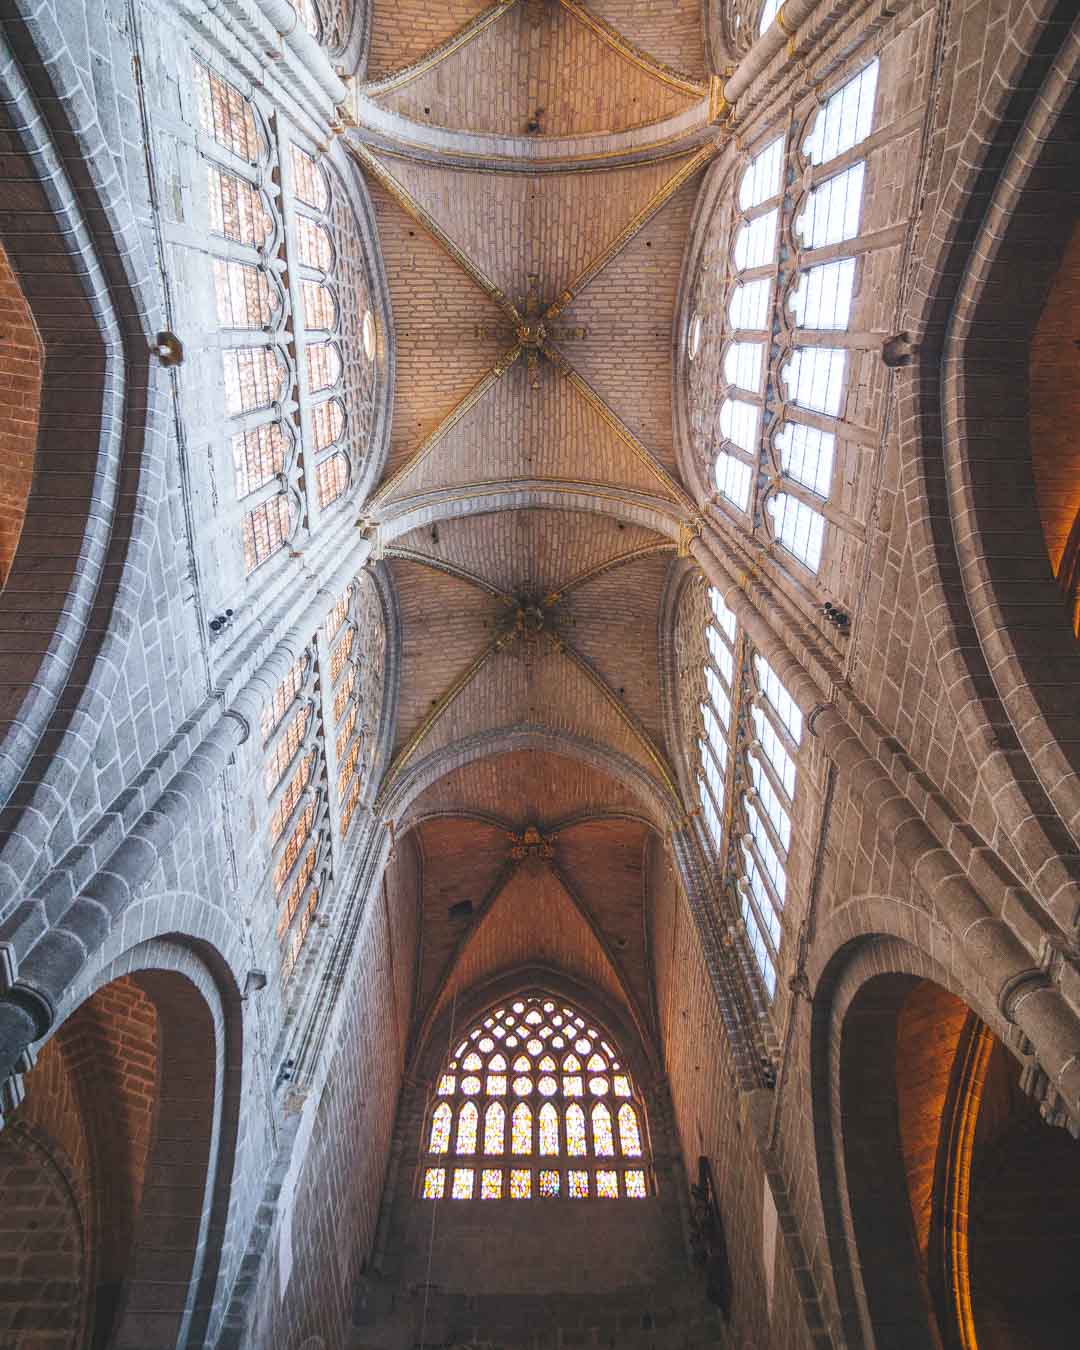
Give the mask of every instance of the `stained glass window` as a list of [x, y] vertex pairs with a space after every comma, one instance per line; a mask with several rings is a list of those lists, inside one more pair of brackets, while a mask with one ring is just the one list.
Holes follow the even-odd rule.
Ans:
[[618, 1198], [618, 1173], [612, 1170], [598, 1169], [596, 1173], [596, 1195], [604, 1198]]
[[541, 1109], [539, 1116], [539, 1153], [544, 1156], [556, 1156], [559, 1152], [558, 1114], [552, 1103], [546, 1103]]
[[439, 1167], [426, 1168], [424, 1179], [424, 1185], [423, 1192], [424, 1198], [435, 1199], [442, 1198], [445, 1192], [446, 1169]]
[[484, 1143], [484, 1154], [495, 1155], [501, 1154], [504, 1150], [505, 1124], [505, 1111], [501, 1104], [493, 1103], [487, 1107], [485, 1118]]
[[456, 1150], [458, 1154], [473, 1154], [476, 1150], [478, 1123], [478, 1113], [475, 1104], [468, 1102], [461, 1108], [458, 1119], [456, 1142]]
[[572, 1105], [566, 1111], [566, 1131], [567, 1153], [572, 1156], [584, 1155], [586, 1151], [585, 1124], [584, 1112], [580, 1106]]
[[618, 1121], [621, 1152], [624, 1156], [637, 1157], [641, 1156], [641, 1143], [636, 1114], [630, 1103], [625, 1103], [619, 1108]]
[[[620, 1198], [647, 1194], [643, 1106], [612, 1042], [576, 1012], [532, 994], [491, 1012], [467, 1030], [433, 1082], [433, 1098], [421, 1169], [423, 1196], [436, 1199], [435, 1182], [427, 1180], [450, 1151], [468, 1160], [480, 1153], [486, 1163], [508, 1156], [517, 1165], [506, 1171], [497, 1166], [452, 1168], [441, 1184], [452, 1198], [517, 1199], [558, 1196]], [[335, 610], [328, 622], [327, 640], [343, 644], [344, 621]], [[608, 1096], [613, 1084], [618, 1101], [611, 1106], [596, 1098]], [[526, 1165], [535, 1153], [545, 1164], [538, 1171]], [[579, 1100], [587, 1091], [591, 1099], [587, 1110]]]
[[512, 1152], [516, 1154], [529, 1154], [532, 1150], [532, 1113], [530, 1107], [524, 1103], [520, 1103], [514, 1109], [512, 1120]]
[[573, 1198], [586, 1198], [589, 1194], [589, 1173], [584, 1170], [571, 1169], [567, 1175], [567, 1187], [568, 1195]]
[[538, 1172], [538, 1192], [541, 1197], [558, 1197], [560, 1190], [560, 1175], [558, 1171], [545, 1169]]
[[592, 1123], [594, 1152], [596, 1156], [605, 1157], [610, 1157], [614, 1155], [614, 1143], [610, 1113], [605, 1105], [598, 1103], [592, 1109]]

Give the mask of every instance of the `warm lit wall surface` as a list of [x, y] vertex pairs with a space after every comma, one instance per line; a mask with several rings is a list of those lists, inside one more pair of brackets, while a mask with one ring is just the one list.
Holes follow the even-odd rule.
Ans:
[[6, 580], [19, 539], [32, 477], [41, 387], [42, 349], [32, 316], [2, 244], [0, 244], [0, 585]]

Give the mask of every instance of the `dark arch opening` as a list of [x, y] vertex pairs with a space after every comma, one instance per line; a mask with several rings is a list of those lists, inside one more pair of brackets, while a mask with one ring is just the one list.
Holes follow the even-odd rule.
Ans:
[[848, 1215], [871, 1338], [877, 1350], [1024, 1350], [1071, 1343], [1080, 1313], [1080, 1145], [1064, 1131], [1048, 1126], [1020, 1085], [1020, 1066], [1002, 1043], [960, 999], [933, 982], [904, 974], [871, 978], [854, 997], [844, 1017], [839, 1046], [839, 1113]]
[[[36, 1350], [46, 1335], [51, 1345], [90, 1350], [171, 1350], [184, 1341], [201, 1276], [212, 1276], [214, 1242], [208, 1240], [215, 1131], [217, 1054], [213, 1013], [200, 992], [186, 977], [167, 971], [146, 971], [111, 981], [80, 1006], [47, 1043], [27, 1084], [27, 1095], [0, 1138], [0, 1174], [13, 1168], [27, 1204], [4, 1205], [0, 1226], [0, 1255], [19, 1264], [20, 1278], [0, 1285], [0, 1333], [13, 1350]], [[55, 1274], [45, 1268], [42, 1245], [47, 1233], [60, 1255]]]

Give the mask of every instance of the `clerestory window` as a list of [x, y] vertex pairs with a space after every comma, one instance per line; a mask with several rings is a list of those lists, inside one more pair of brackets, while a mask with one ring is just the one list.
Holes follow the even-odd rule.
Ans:
[[496, 1007], [455, 1043], [434, 1084], [420, 1145], [419, 1193], [425, 1199], [481, 1200], [570, 1198], [641, 1199], [652, 1187], [644, 1107], [619, 1051], [607, 1034], [576, 1008], [537, 992]]

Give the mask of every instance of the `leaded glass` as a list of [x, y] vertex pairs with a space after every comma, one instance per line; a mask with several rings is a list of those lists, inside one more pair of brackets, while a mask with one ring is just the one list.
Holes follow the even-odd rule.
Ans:
[[572, 1198], [587, 1198], [589, 1194], [589, 1175], [586, 1170], [572, 1170], [567, 1173], [567, 1193]]
[[614, 1141], [610, 1113], [605, 1105], [598, 1103], [592, 1109], [593, 1151], [597, 1157], [614, 1157]]
[[500, 1199], [502, 1195], [503, 1174], [501, 1169], [484, 1169], [481, 1175], [481, 1199]]
[[519, 1103], [514, 1109], [512, 1117], [511, 1140], [511, 1151], [516, 1154], [530, 1154], [532, 1150], [532, 1110], [526, 1103]]
[[596, 1193], [598, 1197], [607, 1198], [618, 1198], [618, 1173], [612, 1170], [599, 1169], [596, 1173]]
[[456, 1153], [461, 1154], [473, 1154], [476, 1150], [478, 1123], [478, 1113], [476, 1105], [468, 1101], [461, 1109], [458, 1120], [456, 1140]]
[[545, 1055], [539, 1063], [538, 1067], [539, 1071], [546, 1073], [552, 1073], [556, 1071], [557, 1067], [555, 1060], [549, 1055]]
[[543, 1050], [543, 1042], [536, 1038], [531, 1038], [526, 1044], [526, 1048], [529, 1054], [533, 1056], [541, 1054]]
[[475, 1095], [480, 1091], [481, 1085], [481, 1080], [475, 1076], [468, 1076], [462, 1079], [461, 1088], [462, 1092], [467, 1095]]
[[525, 1056], [520, 1054], [513, 1062], [513, 1069], [515, 1073], [529, 1073], [531, 1070], [531, 1061]]
[[489, 1096], [502, 1096], [506, 1094], [507, 1086], [507, 1080], [505, 1075], [501, 1074], [489, 1074], [487, 1078], [487, 1085], [486, 1089]]
[[504, 1151], [505, 1135], [505, 1111], [502, 1105], [498, 1103], [492, 1103], [487, 1109], [485, 1116], [484, 1139], [484, 1152], [489, 1155], [500, 1154]]
[[529, 1095], [532, 1091], [533, 1087], [532, 1078], [522, 1076], [514, 1078], [513, 1087], [515, 1095], [522, 1096]]
[[452, 1116], [451, 1108], [444, 1102], [436, 1110], [433, 1115], [429, 1144], [429, 1152], [442, 1154], [448, 1151], [450, 1136]]
[[594, 1053], [589, 1059], [586, 1066], [588, 1071], [593, 1072], [602, 1072], [606, 1071], [607, 1067], [606, 1061], [598, 1054]]
[[456, 1079], [454, 1074], [444, 1074], [440, 1080], [438, 1091], [438, 1095], [451, 1095], [455, 1091]]
[[624, 1172], [624, 1192], [627, 1197], [634, 1198], [642, 1198], [646, 1196], [645, 1174], [643, 1170], [631, 1169]]
[[478, 1042], [478, 1049], [485, 1054], [490, 1053], [494, 1048], [494, 1043], [490, 1037], [485, 1037]]
[[636, 1113], [630, 1103], [625, 1103], [619, 1108], [618, 1117], [618, 1123], [620, 1143], [622, 1154], [627, 1157], [641, 1157], [641, 1142]]
[[445, 1192], [446, 1169], [439, 1167], [427, 1168], [425, 1172], [423, 1193], [425, 1198], [432, 1199], [442, 1198]]
[[501, 1054], [496, 1054], [489, 1060], [488, 1065], [489, 1072], [500, 1073], [505, 1072], [507, 1065], [506, 1057]]
[[603, 1077], [594, 1077], [589, 1079], [589, 1090], [592, 1095], [601, 1096], [607, 1093], [609, 1085], [607, 1079]]
[[471, 1199], [474, 1191], [474, 1171], [470, 1168], [455, 1168], [452, 1186], [452, 1199]]
[[630, 1083], [628, 1077], [621, 1075], [616, 1075], [613, 1080], [613, 1089], [616, 1096], [623, 1097], [629, 1097], [631, 1093]]
[[538, 1194], [542, 1197], [558, 1197], [560, 1190], [560, 1173], [556, 1170], [545, 1170], [538, 1172]]
[[531, 1183], [532, 1175], [530, 1169], [510, 1169], [510, 1184], [509, 1191], [511, 1199], [524, 1198], [531, 1198]]
[[581, 1063], [575, 1055], [572, 1053], [566, 1056], [563, 1063], [563, 1068], [565, 1072], [579, 1072], [581, 1068]]
[[558, 1113], [552, 1104], [548, 1103], [541, 1107], [539, 1115], [539, 1153], [544, 1156], [556, 1156], [559, 1151]]
[[462, 1066], [463, 1070], [467, 1072], [475, 1072], [480, 1070], [482, 1066], [482, 1062], [479, 1055], [475, 1053], [470, 1053], [464, 1060]]
[[573, 1103], [566, 1111], [566, 1149], [568, 1154], [572, 1156], [580, 1156], [586, 1154], [585, 1116], [583, 1108]]
[[545, 1097], [551, 1097], [556, 1093], [558, 1086], [557, 1081], [554, 1077], [548, 1076], [542, 1076], [538, 1082], [538, 1089], [541, 1095]]
[[583, 1096], [583, 1079], [579, 1076], [564, 1077], [563, 1084], [564, 1095], [571, 1097]]

